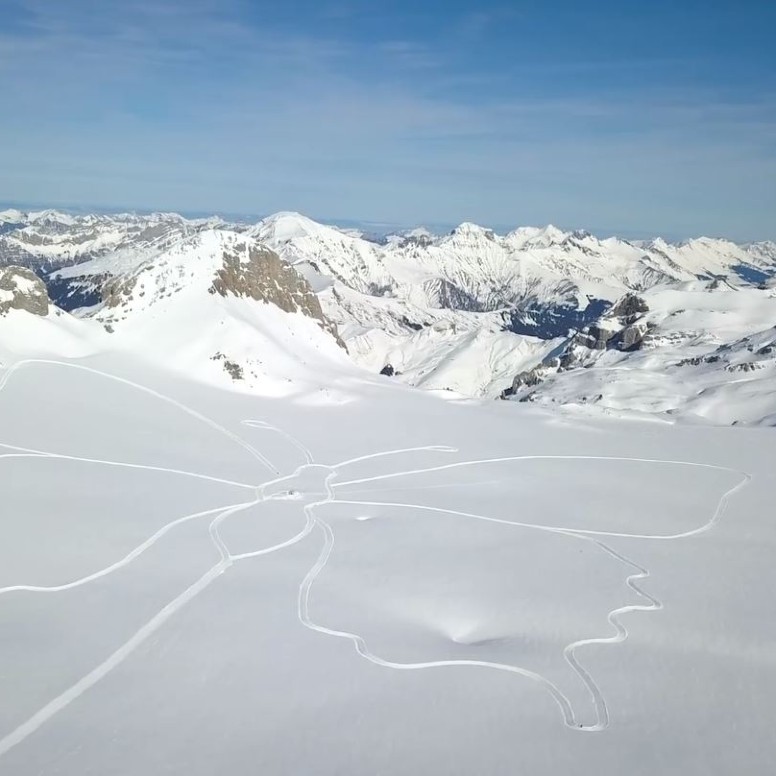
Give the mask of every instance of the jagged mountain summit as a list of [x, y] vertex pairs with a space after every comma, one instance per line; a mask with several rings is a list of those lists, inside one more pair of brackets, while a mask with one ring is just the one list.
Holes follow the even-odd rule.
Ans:
[[[111, 330], [114, 342], [195, 369], [219, 352], [219, 361], [236, 365], [229, 374], [255, 375], [243, 387], [259, 390], [261, 380], [271, 381], [272, 359], [257, 359], [252, 347], [230, 344], [249, 342], [251, 327], [265, 325], [269, 309], [275, 310], [284, 345], [276, 349], [278, 364], [305, 343], [297, 362], [349, 359], [373, 373], [428, 389], [447, 389], [470, 397], [500, 397], [569, 408], [595, 408], [698, 417], [715, 422], [771, 423], [776, 415], [776, 366], [770, 356], [769, 332], [776, 323], [776, 244], [738, 245], [724, 239], [696, 238], [676, 245], [660, 239], [636, 242], [555, 228], [521, 227], [502, 235], [470, 222], [441, 237], [419, 228], [373, 240], [353, 230], [324, 225], [297, 213], [281, 212], [254, 224], [229, 224], [219, 219], [188, 220], [176, 214], [70, 215], [53, 211], [0, 213], [0, 266], [11, 264], [35, 270], [44, 280], [54, 304], [91, 329]], [[199, 348], [200, 332], [209, 320], [219, 340]], [[297, 338], [298, 317], [307, 318], [304, 337]], [[262, 325], [250, 316], [262, 310]]]

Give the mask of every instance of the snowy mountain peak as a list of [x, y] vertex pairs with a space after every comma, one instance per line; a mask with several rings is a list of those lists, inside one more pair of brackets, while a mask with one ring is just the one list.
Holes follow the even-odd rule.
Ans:
[[492, 241], [496, 239], [495, 234], [492, 230], [471, 222], [463, 222], [453, 229], [449, 237], [453, 239], [457, 238], [465, 240], [471, 240], [486, 239]]
[[425, 227], [420, 226], [408, 230], [402, 233], [402, 236], [408, 238], [428, 240], [430, 241], [434, 239], [434, 234], [430, 230]]
[[[550, 224], [544, 227], [529, 227], [531, 226], [520, 227], [508, 233], [505, 239], [506, 243], [514, 249], [545, 248], [555, 245], [559, 245], [571, 235]], [[589, 236], [587, 232], [584, 236]]]
[[551, 224], [550, 224], [543, 228], [532, 238], [530, 242], [536, 245], [548, 246], [563, 242], [569, 235], [565, 232]]
[[663, 238], [659, 236], [645, 242], [643, 247], [646, 249], [651, 249], [661, 251], [670, 250], [673, 246], [669, 243]]
[[69, 226], [73, 225], [76, 221], [76, 217], [53, 209], [48, 209], [40, 211], [33, 211], [28, 214], [28, 219], [30, 223], [37, 224], [43, 224], [48, 223], [59, 224]]
[[0, 212], [0, 223], [15, 224], [21, 224], [24, 220], [24, 213], [16, 209], [7, 209]]
[[336, 229], [322, 225], [299, 213], [291, 211], [281, 211], [264, 219], [248, 231], [251, 235], [263, 240], [275, 243], [287, 242], [294, 239], [320, 236], [324, 236], [332, 232], [339, 233]]
[[119, 276], [105, 284], [101, 291], [104, 303], [95, 316], [102, 322], [111, 327], [152, 308], [163, 309], [183, 305], [193, 309], [204, 304], [208, 295], [244, 298], [273, 305], [287, 313], [300, 313], [317, 321], [323, 329], [337, 339], [336, 329], [324, 316], [317, 298], [305, 279], [273, 252], [249, 236], [224, 230], [207, 230], [181, 241], [171, 249], [149, 260], [129, 273]]

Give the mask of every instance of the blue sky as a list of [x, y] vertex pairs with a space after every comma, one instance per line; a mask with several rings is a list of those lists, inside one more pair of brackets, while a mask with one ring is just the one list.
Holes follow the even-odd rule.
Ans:
[[474, 2], [429, 0], [263, 2], [255, 0], [0, 0], [0, 89], [2, 93], [0, 202], [261, 214], [292, 208], [320, 218], [344, 218], [407, 224], [473, 221], [494, 226], [548, 223], [632, 235], [686, 236], [704, 233], [743, 239], [776, 238], [776, 3], [644, 0]]

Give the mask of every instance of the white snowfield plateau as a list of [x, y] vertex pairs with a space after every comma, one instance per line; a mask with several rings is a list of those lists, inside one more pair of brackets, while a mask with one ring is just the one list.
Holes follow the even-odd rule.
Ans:
[[[287, 214], [247, 228], [177, 221], [192, 232], [128, 256], [126, 245], [76, 264], [36, 265], [54, 293], [66, 274], [83, 295], [105, 287], [105, 297], [67, 313], [53, 305], [43, 315], [15, 306], [0, 316], [0, 625], [0, 774], [114, 774], [538, 774], [771, 774], [776, 752], [772, 699], [776, 691], [776, 563], [772, 497], [776, 439], [766, 421], [775, 412], [767, 386], [772, 300], [769, 280], [739, 281], [715, 258], [714, 278], [676, 278], [642, 289], [654, 344], [632, 351], [573, 352], [593, 365], [552, 373], [536, 402], [492, 401], [482, 374], [478, 392], [419, 390], [368, 367], [370, 334], [349, 329], [359, 315], [422, 368], [424, 357], [446, 378], [475, 365], [479, 341], [495, 374], [513, 348], [521, 353], [502, 374], [548, 361], [548, 348], [572, 347], [567, 337], [529, 337], [499, 327], [479, 288], [476, 310], [410, 302], [413, 289], [422, 288], [412, 250], [441, 258], [443, 241], [418, 233], [376, 244], [337, 230], [338, 255], [297, 246], [324, 228]], [[607, 370], [618, 372], [619, 406], [604, 412], [569, 397], [562, 412], [550, 399]], [[653, 373], [690, 368], [708, 403], [691, 405], [678, 387], [679, 414], [655, 403]], [[63, 225], [53, 213], [0, 215], [16, 231], [75, 235], [86, 218]], [[543, 247], [562, 239], [550, 229], [482, 239]], [[271, 246], [309, 279], [298, 284], [260, 250]], [[317, 309], [338, 321], [346, 353]], [[449, 238], [455, 241], [483, 232], [470, 224]], [[615, 301], [633, 289], [624, 282], [604, 299]], [[665, 353], [699, 362], [667, 367]], [[261, 292], [293, 310], [255, 298]], [[541, 306], [558, 301], [541, 291]], [[260, 232], [281, 226], [277, 239]]]

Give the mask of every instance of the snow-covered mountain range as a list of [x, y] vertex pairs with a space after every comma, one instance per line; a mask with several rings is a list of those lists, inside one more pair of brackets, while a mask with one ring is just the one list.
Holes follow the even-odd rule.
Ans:
[[[56, 322], [58, 348], [65, 338], [77, 351], [119, 347], [213, 379], [228, 379], [247, 391], [278, 390], [293, 362], [325, 371], [328, 363], [348, 363], [411, 385], [467, 395], [616, 411], [644, 412], [727, 423], [773, 424], [776, 419], [776, 247], [772, 241], [745, 245], [704, 237], [673, 245], [661, 239], [634, 242], [548, 227], [521, 227], [503, 235], [467, 222], [441, 237], [421, 229], [369, 239], [354, 231], [323, 225], [296, 213], [278, 213], [255, 224], [226, 222], [218, 218], [190, 220], [175, 214], [70, 215], [52, 210], [28, 213], [11, 210], [0, 212], [0, 265], [31, 269], [45, 281]], [[46, 349], [48, 340], [38, 331], [24, 335], [17, 323], [9, 345], [9, 321], [0, 319], [0, 347]]]
[[771, 773], [776, 751], [772, 728], [776, 524], [770, 513], [776, 437], [766, 426], [776, 420], [774, 245], [741, 246], [706, 238], [681, 245], [601, 240], [548, 227], [499, 235], [468, 223], [440, 237], [421, 229], [371, 239], [283, 212], [253, 225], [189, 220], [176, 216], [72, 216], [3, 212], [0, 269], [0, 668], [0, 773], [19, 776], [268, 774], [609, 774], [709, 776]]

